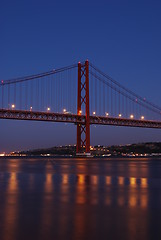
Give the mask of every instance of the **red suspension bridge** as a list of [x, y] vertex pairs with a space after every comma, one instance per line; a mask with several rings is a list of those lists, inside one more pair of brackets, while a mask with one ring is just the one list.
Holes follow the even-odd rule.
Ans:
[[73, 123], [77, 125], [77, 153], [85, 152], [86, 154], [90, 154], [90, 125], [92, 124], [136, 127], [153, 128], [161, 128], [161, 108], [151, 102], [129, 90], [87, 61], [58, 69], [54, 69], [48, 72], [4, 81], [2, 80], [0, 84], [0, 118], [5, 119], [30, 120], [41, 121], [64, 122]]

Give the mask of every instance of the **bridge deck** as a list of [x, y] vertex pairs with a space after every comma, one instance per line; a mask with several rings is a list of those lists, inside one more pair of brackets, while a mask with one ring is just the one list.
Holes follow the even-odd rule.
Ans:
[[[46, 112], [36, 112], [32, 111], [16, 110], [0, 109], [0, 119], [4, 119], [25, 120], [39, 121], [58, 122], [62, 122], [78, 124], [81, 123], [81, 124], [85, 124], [85, 115], [67, 114], [62, 113]], [[135, 127], [154, 128], [161, 129], [161, 121], [145, 120], [130, 119], [120, 118], [109, 117], [97, 116], [90, 116], [90, 124], [107, 125], [122, 126]]]

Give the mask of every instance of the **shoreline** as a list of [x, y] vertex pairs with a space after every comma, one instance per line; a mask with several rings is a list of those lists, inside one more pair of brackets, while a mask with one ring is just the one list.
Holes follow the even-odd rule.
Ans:
[[35, 155], [31, 155], [29, 156], [0, 156], [0, 160], [3, 159], [30, 159], [28, 158], [37, 159], [35, 158], [43, 159], [41, 158], [50, 159], [68, 159], [73, 160], [77, 159], [94, 160], [102, 159], [100, 160], [115, 160], [119, 159], [132, 160], [148, 159], [150, 160], [154, 159], [161, 160], [161, 156], [108, 156], [110, 157], [104, 156], [72, 156], [63, 155], [53, 156], [43, 156], [39, 155], [33, 156]]

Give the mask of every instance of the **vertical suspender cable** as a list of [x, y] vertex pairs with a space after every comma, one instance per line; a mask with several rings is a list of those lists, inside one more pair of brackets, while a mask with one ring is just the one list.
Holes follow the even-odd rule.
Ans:
[[26, 94], [25, 99], [26, 97], [25, 102], [25, 108], [27, 111], [27, 102], [29, 101], [27, 101], [28, 87], [28, 82], [26, 82], [25, 85], [25, 96]]
[[90, 115], [92, 113], [93, 109], [93, 100], [94, 102], [93, 93], [93, 77], [91, 74], [90, 79], [90, 87], [91, 85], [90, 90], [91, 90], [89, 94], [90, 94]]
[[16, 82], [14, 85], [14, 104], [16, 107]]
[[10, 102], [10, 84], [8, 84], [8, 107], [7, 107], [9, 110]]
[[103, 83], [103, 117], [105, 113], [105, 85]]
[[113, 104], [112, 103], [113, 99], [113, 95], [112, 86], [111, 88], [111, 114], [113, 117]]
[[19, 86], [20, 90], [19, 94], [20, 98], [20, 110], [22, 110], [22, 83], [20, 82]]
[[97, 105], [97, 82], [96, 78], [94, 78], [95, 82], [95, 107], [94, 111], [96, 111]]
[[4, 96], [3, 90], [4, 92], [3, 85], [4, 87], [3, 82], [2, 80], [2, 86], [1, 84], [2, 88], [1, 87], [2, 91], [2, 110], [3, 108], [3, 94]]

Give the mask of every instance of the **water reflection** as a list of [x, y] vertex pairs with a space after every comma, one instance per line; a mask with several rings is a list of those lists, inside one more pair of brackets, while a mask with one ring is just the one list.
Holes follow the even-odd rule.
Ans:
[[[125, 205], [131, 207], [138, 206], [147, 207], [148, 201], [148, 195], [140, 189], [148, 188], [148, 179], [144, 178], [140, 178], [130, 177], [130, 178], [119, 176], [121, 177], [103, 176], [94, 175], [76, 174], [57, 174], [47, 173], [45, 178], [44, 187], [44, 193], [52, 193], [56, 187], [60, 194], [59, 200], [63, 202], [69, 202], [72, 198], [75, 203], [80, 204], [84, 204], [88, 202], [91, 204], [99, 204], [99, 198], [101, 200], [99, 196], [99, 191], [101, 186], [104, 187], [102, 190], [105, 196], [104, 200], [104, 204], [109, 206], [110, 205], [116, 205], [121, 206]], [[113, 195], [117, 193], [111, 191], [112, 186], [124, 188], [122, 189], [126, 188], [126, 194], [121, 195], [118, 190], [117, 197], [117, 201], [113, 201]], [[71, 197], [72, 193], [76, 197]], [[89, 189], [93, 190], [88, 192]], [[128, 195], [128, 201], [127, 198], [127, 193]], [[94, 196], [93, 198], [92, 193]]]
[[75, 196], [76, 194], [76, 203], [80, 204], [84, 204], [86, 201], [86, 196], [87, 198], [85, 190], [86, 186], [85, 175], [81, 174], [80, 174], [78, 175], [77, 176], [76, 181], [77, 183], [76, 192]]
[[144, 178], [139, 179], [141, 180], [141, 186], [143, 187], [147, 187], [148, 185], [148, 179]]
[[68, 176], [70, 175], [66, 174], [63, 174], [62, 179], [62, 183], [64, 184], [68, 184]]
[[124, 177], [118, 177], [118, 184], [120, 185], [124, 185]]
[[11, 237], [12, 235], [13, 239], [16, 239], [17, 227], [17, 217], [19, 208], [18, 203], [18, 194], [19, 196], [18, 187], [18, 183], [17, 174], [14, 172], [12, 172], [8, 180], [8, 185], [6, 190], [4, 206], [3, 211], [4, 211], [3, 218], [1, 218], [1, 221], [4, 221], [4, 226], [2, 235], [2, 239], [6, 239], [5, 238], [7, 231]]
[[91, 183], [95, 185], [99, 184], [98, 183], [98, 176], [97, 175], [93, 175], [92, 177], [91, 175]]
[[47, 173], [45, 179], [44, 188], [44, 192], [51, 192], [53, 188], [52, 174], [51, 173]]
[[[71, 164], [67, 165], [55, 165], [52, 161], [41, 163], [41, 170], [29, 171], [24, 170], [24, 165], [18, 162], [7, 166], [5, 172], [0, 172], [0, 199], [1, 203], [0, 212], [0, 240], [25, 239], [101, 239], [100, 228], [106, 235], [112, 225], [119, 229], [119, 226], [123, 224], [123, 229], [128, 228], [127, 234], [136, 230], [135, 226], [139, 226], [141, 220], [140, 213], [145, 213], [146, 219], [142, 218], [145, 230], [149, 225], [148, 215], [149, 209], [157, 206], [160, 211], [161, 189], [161, 181], [156, 179], [145, 177], [136, 177], [137, 168], [131, 165], [127, 166], [127, 173], [131, 173], [130, 177], [124, 176], [120, 170], [121, 175], [109, 174], [98, 174], [97, 169], [101, 172], [102, 166], [95, 164], [92, 171], [88, 165], [83, 164], [72, 166]], [[152, 202], [153, 189], [157, 191], [157, 198]], [[148, 175], [148, 168], [143, 168], [143, 176]], [[131, 219], [135, 219], [135, 225], [133, 225]], [[24, 230], [26, 236], [22, 238]], [[126, 239], [130, 239], [129, 235]], [[127, 233], [122, 232], [123, 235]]]

